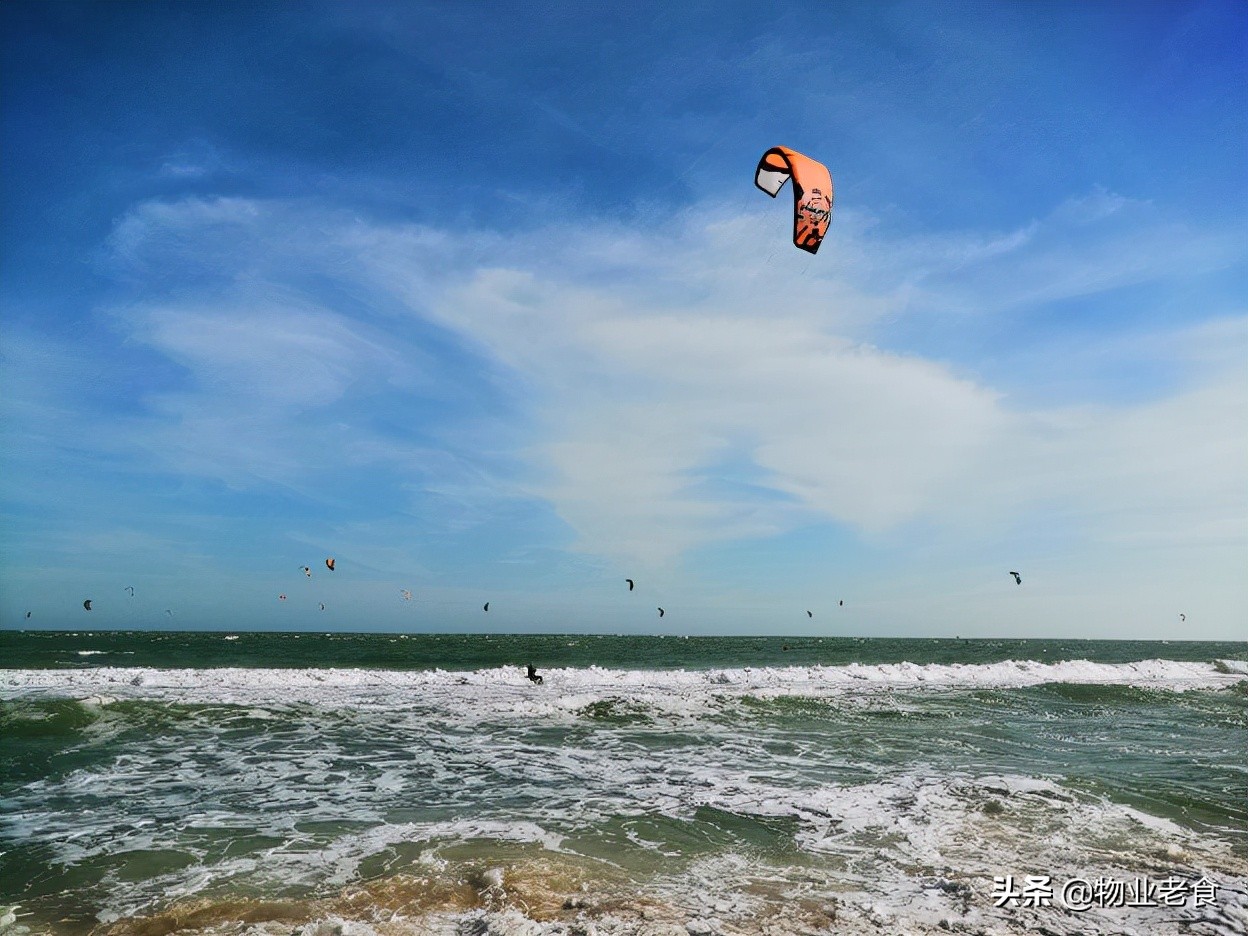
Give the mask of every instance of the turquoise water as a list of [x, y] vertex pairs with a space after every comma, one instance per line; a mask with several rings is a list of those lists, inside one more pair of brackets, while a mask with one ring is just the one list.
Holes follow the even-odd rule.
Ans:
[[[590, 921], [600, 933], [633, 933], [642, 917], [709, 932], [862, 932], [937, 932], [956, 924], [987, 932], [1123, 932], [1166, 932], [1174, 920], [1231, 933], [1248, 920], [1248, 644], [1232, 643], [527, 636], [7, 632], [0, 637], [0, 905], [17, 906], [10, 928], [63, 934], [139, 932], [325, 932], [501, 932], [568, 933]], [[1201, 877], [1220, 885], [1215, 907], [1088, 911], [1075, 919], [1058, 908], [995, 908], [992, 878], [1005, 874]], [[527, 661], [539, 666], [541, 686], [523, 678]]]

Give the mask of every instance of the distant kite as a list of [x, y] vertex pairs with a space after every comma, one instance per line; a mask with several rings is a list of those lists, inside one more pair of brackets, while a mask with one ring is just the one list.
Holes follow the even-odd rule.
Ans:
[[665, 612], [663, 608], [659, 606], [658, 611], [660, 619], [664, 616]]
[[310, 567], [304, 566], [301, 568], [306, 577], [311, 577], [311, 572]]
[[839, 606], [843, 607], [844, 605], [844, 601], [842, 600], [839, 601]]
[[31, 611], [27, 611], [25, 615], [26, 619], [27, 619], [31, 618], [32, 614], [32, 612]]
[[413, 596], [411, 591], [407, 589], [401, 589], [401, 596], [403, 600], [407, 601], [411, 601]]
[[92, 611], [92, 600], [88, 599], [83, 601], [83, 606], [86, 611]]
[[326, 607], [323, 602], [319, 604], [319, 608], [322, 612], [323, 611], [327, 608]]
[[164, 613], [168, 616], [173, 616], [173, 613], [171, 609], [166, 609]]
[[[1184, 613], [1180, 613], [1179, 617], [1180, 617], [1181, 622], [1185, 622], [1186, 618], [1186, 616]], [[29, 617], [29, 612], [27, 616]]]
[[817, 252], [831, 222], [834, 194], [831, 176], [826, 166], [789, 148], [780, 146], [771, 148], [764, 153], [756, 169], [756, 187], [775, 198], [791, 177], [794, 198], [793, 221], [793, 241], [794, 245], [813, 254]]
[[284, 593], [279, 595], [278, 597], [280, 601], [284, 601], [287, 600], [287, 596]]
[[334, 558], [330, 557], [325, 560], [325, 564], [330, 571], [335, 571], [336, 562]]
[[488, 601], [484, 604], [483, 609], [483, 611], [488, 612], [489, 610], [489, 603]]
[[634, 581], [631, 579], [626, 579], [627, 584], [630, 591], [634, 590]]
[[813, 618], [813, 613], [809, 610], [806, 611], [808, 618]]
[[132, 598], [134, 595], [134, 591], [135, 591], [133, 586], [127, 586], [124, 590], [128, 592], [129, 596]]
[[1019, 572], [1015, 571], [1010, 571], [1009, 574], [1013, 576], [1015, 580], [1016, 584], [1021, 585], [1021, 576]]

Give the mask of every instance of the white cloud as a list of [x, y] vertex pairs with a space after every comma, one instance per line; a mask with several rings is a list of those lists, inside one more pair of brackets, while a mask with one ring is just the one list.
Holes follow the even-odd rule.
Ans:
[[910, 279], [922, 284], [926, 309], [938, 313], [994, 314], [1055, 301], [1099, 296], [1116, 289], [1200, 275], [1244, 263], [1244, 226], [1199, 228], [1164, 216], [1150, 202], [1128, 199], [1099, 190], [1088, 196], [1064, 200], [1047, 216], [1016, 230], [987, 235], [921, 236], [902, 240], [896, 252], [887, 249], [888, 262], [910, 271]]
[[[667, 565], [708, 542], [774, 534], [817, 519], [880, 534], [922, 521], [963, 540], [1032, 514], [1063, 519], [1086, 545], [1172, 538], [1243, 543], [1242, 479], [1248, 471], [1242, 356], [1225, 354], [1228, 340], [1245, 347], [1242, 317], [1220, 330], [1171, 327], [1161, 339], [1204, 363], [1169, 393], [1143, 402], [1010, 406], [1001, 392], [947, 363], [872, 346], [865, 337], [899, 314], [957, 309], [982, 316], [1011, 314], [1018, 306], [1225, 266], [1238, 258], [1228, 232], [1183, 232], [1148, 206], [1098, 192], [1013, 232], [896, 238], [867, 218], [844, 212], [817, 259], [792, 250], [772, 211], [733, 216], [701, 207], [646, 234], [587, 224], [468, 239], [426, 228], [377, 225], [296, 205], [230, 201], [146, 205], [119, 225], [112, 247], [130, 273], [184, 257], [230, 302], [211, 306], [179, 295], [126, 312], [133, 335], [190, 370], [190, 385], [156, 395], [156, 411], [180, 420], [160, 427], [160, 446], [182, 452], [181, 469], [229, 474], [246, 466], [267, 478], [297, 479], [311, 454], [282, 427], [293, 413], [331, 449], [385, 452], [429, 472], [418, 485], [481, 501], [518, 488], [487, 473], [464, 484], [462, 474], [482, 442], [462, 439], [464, 460], [438, 457], [402, 437], [373, 437], [333, 408], [361, 386], [392, 388], [421, 380], [406, 353], [435, 355], [418, 332], [431, 324], [455, 337], [477, 371], [514, 394], [531, 427], [508, 451], [533, 480], [519, 488], [547, 500], [579, 536], [579, 548], [627, 564]], [[289, 284], [310, 268], [371, 303], [367, 317], [315, 300]], [[744, 466], [749, 483], [727, 483], [724, 465]], [[276, 289], [294, 290], [298, 300], [272, 301]]]
[[209, 306], [194, 302], [128, 306], [118, 315], [131, 340], [145, 345], [182, 368], [185, 376], [177, 388], [147, 392], [151, 420], [119, 422], [116, 430], [179, 472], [218, 478], [233, 486], [249, 486], [258, 480], [288, 486], [310, 494], [316, 474], [371, 453], [381, 462], [386, 450], [366, 432], [344, 423], [337, 408], [345, 399], [419, 384], [419, 369], [387, 345], [386, 338], [368, 326], [337, 313], [294, 301], [274, 301], [259, 288]]
[[158, 171], [161, 176], [178, 180], [200, 179], [227, 171], [231, 169], [221, 151], [209, 141], [201, 139], [190, 139], [182, 146], [170, 152], [160, 166]]
[[341, 398], [354, 383], [362, 379], [404, 379], [407, 365], [396, 352], [385, 346], [383, 336], [366, 334], [368, 330], [340, 315], [321, 309], [302, 308], [292, 303], [277, 304], [254, 297], [245, 306], [201, 308], [176, 307], [132, 308], [129, 312], [133, 335], [189, 369], [200, 389], [209, 393], [219, 405], [227, 397], [245, 397], [251, 409], [299, 409], [324, 407]]

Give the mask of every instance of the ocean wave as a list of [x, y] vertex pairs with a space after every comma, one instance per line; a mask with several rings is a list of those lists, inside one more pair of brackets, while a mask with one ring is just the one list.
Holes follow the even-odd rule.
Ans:
[[[520, 668], [422, 672], [334, 669], [125, 669], [0, 671], [1, 714], [36, 739], [75, 753], [39, 770], [7, 799], [0, 841], [72, 874], [99, 936], [178, 931], [217, 936], [400, 936], [446, 932], [535, 936], [875, 932], [1124, 932], [1123, 913], [994, 908], [991, 883], [999, 875], [1209, 878], [1223, 888], [1216, 908], [1132, 909], [1128, 924], [1138, 932], [1167, 932], [1178, 919], [1227, 934], [1248, 917], [1241, 806], [1207, 806], [1201, 824], [1159, 800], [1165, 790], [1129, 790], [1130, 766], [1102, 773], [1070, 771], [1105, 724], [1097, 713], [1120, 695], [1162, 723], [1154, 748], [1201, 719], [1173, 720], [1185, 710], [1241, 707], [1229, 694], [1184, 692], [1247, 684], [1216, 664], [1152, 660], [1126, 664], [1012, 662], [982, 665], [900, 664], [683, 670], [548, 669], [542, 685], [529, 684]], [[1209, 762], [1188, 755], [1183, 796], [1196, 796]], [[1113, 763], [1142, 742], [1138, 723], [1130, 739], [1111, 737]], [[48, 892], [38, 911], [59, 920], [63, 894]], [[1242, 731], [1221, 740], [1235, 760]], [[1073, 700], [1073, 719], [1059, 718], [1063, 695]]]
[[[693, 854], [638, 875], [609, 861], [577, 852], [533, 822], [406, 824], [348, 833], [318, 849], [286, 849], [266, 855], [264, 873], [314, 887], [319, 897], [261, 904], [253, 899], [208, 899], [198, 889], [205, 869], [192, 867], [159, 882], [163, 899], [117, 901], [100, 915], [107, 936], [163, 931], [163, 923], [177, 922], [182, 933], [237, 933], [243, 920], [257, 927], [249, 933], [307, 936], [361, 936], [442, 933], [632, 936], [664, 934], [757, 934], [857, 932], [1061, 932], [1062, 910], [994, 907], [991, 893], [994, 876], [1042, 871], [1058, 882], [1075, 877], [1129, 879], [1146, 867], [1153, 877], [1207, 878], [1220, 888], [1216, 907], [1131, 908], [1132, 932], [1163, 932], [1177, 921], [1209, 924], [1209, 932], [1233, 932], [1248, 915], [1244, 860], [1224, 846], [1137, 811], [1071, 790], [1047, 779], [1015, 775], [934, 777], [913, 774], [851, 787], [828, 787], [802, 792], [737, 779], [704, 794], [703, 807], [747, 821], [797, 820], [793, 843], [807, 860], [782, 865], [759, 858], [742, 835], [739, 846]], [[1109, 909], [1080, 914], [1078, 933], [1123, 933], [1121, 914]], [[238, 857], [213, 870], [219, 879], [260, 873], [258, 862]], [[718, 824], [728, 821], [702, 811], [696, 822]]]
[[622, 703], [693, 702], [750, 696], [763, 699], [793, 696], [818, 698], [910, 690], [1010, 689], [1053, 684], [1124, 686], [1179, 692], [1222, 688], [1248, 680], [1248, 664], [1238, 661], [1187, 662], [1157, 659], [1126, 663], [1102, 663], [1080, 660], [1051, 663], [1015, 660], [986, 664], [866, 664], [725, 668], [705, 670], [621, 670], [596, 667], [543, 669], [543, 685], [530, 684], [521, 667], [500, 667], [470, 671], [414, 671], [334, 668], [276, 669], [231, 668], [193, 669], [118, 668], [104, 667], [82, 670], [24, 669], [0, 670], [0, 698], [64, 697], [105, 703], [112, 700], [150, 699], [172, 702], [241, 704], [294, 702], [317, 705], [462, 705], [522, 713], [583, 712], [608, 699]]

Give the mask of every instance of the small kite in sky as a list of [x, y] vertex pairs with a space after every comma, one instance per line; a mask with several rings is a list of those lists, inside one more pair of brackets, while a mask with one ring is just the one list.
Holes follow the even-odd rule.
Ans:
[[128, 593], [131, 598], [134, 596], [135, 591], [133, 586], [127, 586], [124, 590]]
[[173, 616], [173, 613], [171, 609], [166, 609], [164, 613], [168, 616]]
[[626, 579], [628, 586], [630, 592], [634, 589], [634, 581], [631, 579]]
[[287, 596], [284, 593], [279, 595], [278, 597], [280, 601], [284, 601], [287, 600]]
[[483, 611], [488, 612], [489, 610], [489, 603], [488, 601], [484, 604], [483, 609]]
[[1016, 584], [1021, 585], [1021, 576], [1019, 572], [1015, 571], [1010, 571], [1009, 574], [1013, 576], [1015, 580]]
[[319, 603], [319, 608], [322, 612], [323, 611], [327, 608], [326, 607], [324, 603]]
[[311, 572], [310, 567], [306, 566], [302, 566], [301, 568], [306, 577], [311, 577]]
[[402, 599], [406, 601], [411, 601], [413, 596], [411, 591], [407, 589], [400, 589]]
[[92, 611], [92, 600], [88, 599], [83, 601], [83, 606], [86, 611]]
[[336, 562], [333, 557], [330, 557], [325, 560], [326, 567], [331, 571], [335, 571]]
[[[1186, 618], [1186, 616], [1184, 613], [1180, 613], [1179, 617], [1180, 617], [1181, 622], [1185, 622]], [[29, 617], [29, 612], [27, 616]]]
[[813, 618], [813, 613], [809, 610], [806, 611], [808, 618]]
[[27, 619], [31, 618], [32, 614], [32, 612], [31, 611], [27, 611], [25, 615], [26, 619]]
[[826, 166], [787, 147], [777, 146], [766, 151], [757, 166], [755, 183], [758, 188], [774, 198], [791, 177], [794, 200], [793, 241], [794, 245], [813, 254], [817, 252], [831, 222], [834, 194], [831, 176]]
[[664, 616], [665, 612], [663, 608], [659, 607], [657, 610], [660, 618]]

